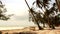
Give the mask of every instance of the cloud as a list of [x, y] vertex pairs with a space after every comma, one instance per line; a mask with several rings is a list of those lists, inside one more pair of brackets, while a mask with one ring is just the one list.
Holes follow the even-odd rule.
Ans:
[[17, 16], [13, 17], [16, 19], [14, 20], [21, 20], [19, 21], [24, 20], [22, 21], [27, 20], [28, 20], [28, 16], [22, 15], [24, 16]]

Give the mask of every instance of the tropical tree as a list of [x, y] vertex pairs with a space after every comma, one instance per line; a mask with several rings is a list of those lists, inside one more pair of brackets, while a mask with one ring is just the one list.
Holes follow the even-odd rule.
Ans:
[[60, 12], [60, 0], [55, 0], [59, 10]]
[[[50, 21], [51, 22], [49, 18], [49, 15], [53, 12], [51, 8], [50, 10], [51, 10], [50, 12], [49, 9], [46, 8], [49, 8], [48, 4], [49, 6], [49, 1], [51, 0], [36, 0], [36, 6], [42, 9], [43, 6], [45, 10], [45, 11], [43, 15], [43, 19], [40, 13], [40, 16], [38, 21], [41, 21], [38, 23], [44, 23], [42, 24], [47, 23], [50, 25]], [[39, 3], [38, 4], [38, 2], [39, 2]], [[33, 4], [34, 6], [34, 3]], [[53, 7], [52, 6], [52, 8], [53, 8]], [[38, 16], [37, 15], [37, 17], [38, 17]], [[54, 27], [53, 28], [54, 30]]]
[[5, 12], [7, 12], [6, 8], [4, 6], [6, 5], [2, 5], [4, 4], [0, 1], [0, 20], [8, 20], [10, 17], [11, 16], [13, 15], [6, 15]]
[[34, 12], [33, 9], [29, 7], [29, 6], [26, 0], [25, 1], [29, 9], [29, 13], [32, 18], [32, 22], [33, 20], [38, 26], [39, 30], [44, 29], [41, 27], [40, 26], [37, 19], [36, 19], [34, 15], [35, 14], [35, 10]]
[[[28, 3], [26, 2], [26, 4], [27, 4], [30, 10], [29, 12], [30, 18], [34, 23], [37, 24], [39, 28], [41, 30], [41, 29], [44, 29], [38, 24], [43, 23], [43, 24], [46, 24], [49, 25], [50, 28], [55, 29], [55, 27], [60, 22], [60, 17], [58, 17], [59, 14], [58, 13], [60, 12], [59, 11], [56, 2], [52, 4], [50, 3], [51, 2], [51, 0], [36, 0], [36, 1], [34, 1], [32, 5], [36, 4], [36, 7], [42, 10], [42, 12], [40, 10], [39, 11], [36, 11], [37, 9], [34, 8], [34, 6], [31, 8], [29, 7]], [[50, 4], [52, 5], [52, 7], [49, 6]], [[42, 12], [44, 12], [42, 13]], [[25, 0], [26, 1], [26, 0]], [[43, 9], [44, 8], [44, 9]], [[57, 21], [56, 21], [57, 20]], [[60, 25], [60, 24], [59, 25]]]

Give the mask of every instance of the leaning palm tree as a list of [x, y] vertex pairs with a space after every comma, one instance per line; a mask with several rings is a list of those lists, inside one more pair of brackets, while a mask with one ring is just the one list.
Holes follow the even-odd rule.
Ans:
[[[55, 27], [54, 27], [56, 23], [58, 22], [54, 21], [56, 19], [57, 20], [57, 18], [54, 17], [58, 16], [56, 14], [59, 14], [57, 12], [60, 12], [58, 10], [57, 4], [55, 3], [52, 4], [53, 6], [49, 9], [48, 8], [51, 6], [48, 6], [50, 4], [49, 1], [51, 1], [51, 0], [42, 0], [43, 2], [39, 4], [36, 4], [36, 5], [40, 5], [38, 7], [41, 7], [42, 10], [42, 7], [44, 7], [45, 11], [43, 16], [43, 19], [40, 17], [38, 21], [40, 20], [41, 23], [45, 23], [48, 24], [50, 28], [51, 27], [52, 29], [55, 29]], [[43, 6], [41, 7], [41, 5]], [[58, 18], [60, 18], [59, 16]], [[40, 2], [41, 2], [41, 1]], [[37, 2], [36, 3], [37, 3]], [[43, 12], [43, 11], [42, 11]], [[40, 15], [41, 15], [41, 14]], [[54, 15], [55, 15], [55, 16]], [[38, 16], [37, 16], [38, 17]], [[59, 21], [58, 21], [59, 22]]]
[[[41, 12], [44, 12], [43, 17], [44, 18], [40, 17], [38, 21], [41, 21], [38, 23], [44, 23], [48, 24], [50, 28], [55, 29], [54, 25], [55, 26], [54, 22], [55, 23], [58, 23], [53, 20], [58, 19], [54, 17], [58, 16], [55, 14], [59, 14], [56, 12], [60, 12], [58, 10], [57, 4], [55, 3], [53, 3], [51, 8], [49, 9], [47, 8], [51, 7], [49, 5], [50, 3], [48, 2], [52, 0], [40, 0], [38, 4], [36, 1], [36, 5], [41, 9], [42, 9], [43, 6], [45, 10], [45, 12], [43, 11]], [[39, 0], [35, 0], [37, 1]], [[44, 2], [41, 2], [42, 1]], [[34, 3], [33, 2], [33, 4], [34, 4]], [[40, 15], [41, 17], [41, 14]], [[38, 17], [38, 16], [37, 15], [37, 17]], [[40, 8], [40, 7], [41, 7], [41, 8]]]
[[40, 26], [39, 24], [38, 21], [34, 15], [35, 13], [38, 14], [34, 11], [33, 10], [33, 9], [29, 7], [29, 6], [26, 0], [25, 1], [29, 9], [30, 16], [32, 17], [32, 21], [36, 23], [38, 26], [39, 30], [44, 29], [41, 27]]
[[[40, 9], [39, 11], [36, 11], [37, 9], [34, 9], [34, 6], [32, 8], [29, 7], [28, 3], [26, 2], [27, 5], [28, 5], [29, 9], [31, 10], [29, 11], [30, 19], [36, 24], [38, 25], [39, 29], [43, 29], [43, 28], [41, 28], [41, 26], [39, 25], [41, 23], [49, 25], [50, 28], [55, 29], [56, 24], [57, 25], [57, 22], [59, 23], [59, 19], [58, 18], [60, 18], [60, 17], [58, 17], [56, 18], [57, 15], [57, 16], [59, 11], [56, 3], [51, 4], [53, 6], [50, 8], [50, 6], [49, 5], [50, 3], [49, 3], [51, 0], [37, 0], [33, 2], [33, 4], [32, 5], [36, 4], [36, 7], [41, 9], [43, 13], [41, 13]], [[44, 10], [43, 10], [44, 7]], [[26, 1], [26, 0], [25, 0]], [[57, 21], [56, 21], [57, 20]]]
[[60, 12], [60, 0], [55, 0], [59, 10]]

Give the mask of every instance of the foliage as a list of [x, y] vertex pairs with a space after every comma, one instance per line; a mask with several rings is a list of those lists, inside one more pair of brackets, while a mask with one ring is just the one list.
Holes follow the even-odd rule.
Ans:
[[[39, 29], [44, 29], [39, 25], [41, 23], [49, 25], [50, 28], [55, 29], [55, 26], [59, 26], [60, 25], [60, 13], [57, 6], [57, 3], [56, 2], [52, 4], [50, 2], [51, 2], [51, 0], [37, 0], [33, 2], [33, 4], [32, 5], [34, 5], [35, 4], [35, 6], [32, 7], [31, 9], [26, 1], [26, 0], [25, 1], [29, 9], [29, 18], [31, 22], [31, 20], [36, 24], [38, 25]], [[37, 8], [41, 9], [41, 10], [36, 11], [37, 10]], [[52, 5], [52, 7], [49, 6], [51, 4]], [[41, 12], [42, 9], [42, 12]], [[37, 6], [35, 7], [35, 6]], [[36, 8], [36, 7], [38, 7]], [[34, 7], [35, 7], [35, 8]], [[43, 13], [42, 13], [43, 12]]]
[[[59, 10], [58, 10], [57, 4], [55, 3], [52, 4], [52, 7], [50, 8], [50, 6], [49, 5], [50, 3], [49, 2], [51, 2], [51, 0], [36, 0], [35, 2], [33, 2], [33, 5], [36, 3], [36, 7], [41, 9], [41, 10], [44, 10], [42, 8], [44, 8], [45, 9], [45, 11], [41, 11], [44, 12], [44, 14], [39, 11], [39, 12], [38, 11], [37, 12], [35, 11], [36, 9], [33, 9], [34, 7], [31, 8], [34, 10], [34, 17], [32, 17], [31, 13], [29, 13], [30, 14], [30, 19], [35, 23], [35, 19], [38, 21], [38, 23], [45, 23], [49, 25], [49, 27], [51, 27], [52, 29], [55, 29], [55, 26], [60, 25], [60, 17], [58, 17], [59, 14], [58, 14]], [[41, 15], [43, 15], [43, 17]], [[34, 18], [35, 17], [35, 19]], [[37, 13], [38, 12], [38, 13]]]
[[0, 20], [7, 20], [11, 17], [9, 16], [13, 16], [11, 15], [6, 16], [5, 12], [7, 12], [6, 8], [4, 6], [6, 5], [2, 5], [4, 4], [0, 1]]

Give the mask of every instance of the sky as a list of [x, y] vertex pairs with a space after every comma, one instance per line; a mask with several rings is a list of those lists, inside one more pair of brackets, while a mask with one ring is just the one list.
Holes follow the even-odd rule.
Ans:
[[[7, 13], [5, 14], [14, 14], [14, 16], [12, 16], [10, 20], [6, 21], [0, 20], [0, 26], [5, 27], [13, 27], [11, 26], [16, 27], [23, 27], [30, 26], [34, 26], [36, 25], [32, 22], [29, 22], [29, 18], [28, 15], [29, 17], [28, 12], [28, 8], [24, 0], [1, 0], [5, 6], [7, 10]], [[32, 6], [31, 3], [36, 0], [31, 1], [33, 0], [28, 0], [30, 6]], [[51, 1], [54, 2], [54, 0]]]
[[[12, 27], [13, 26], [13, 27], [26, 27], [26, 26], [35, 26], [34, 23], [31, 22], [29, 22], [29, 17], [28, 17], [28, 8], [24, 0], [1, 0], [5, 6], [7, 10], [6, 14], [15, 14], [7, 21], [0, 20], [0, 26], [2, 26], [2, 27]], [[28, 2], [30, 2], [29, 0]], [[30, 4], [30, 3], [29, 4]], [[31, 6], [31, 5], [30, 6]]]

